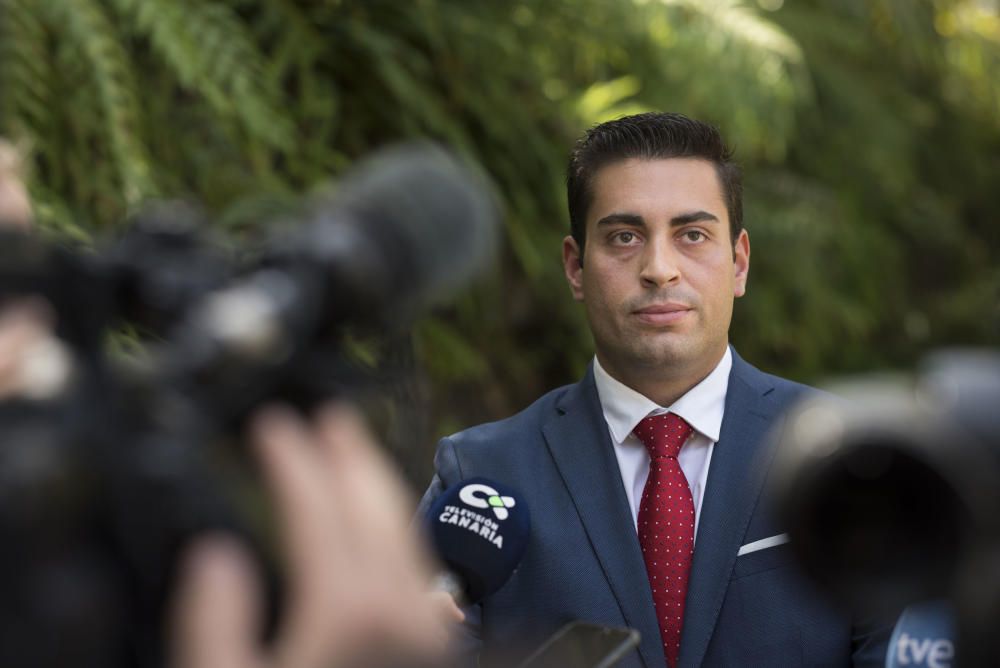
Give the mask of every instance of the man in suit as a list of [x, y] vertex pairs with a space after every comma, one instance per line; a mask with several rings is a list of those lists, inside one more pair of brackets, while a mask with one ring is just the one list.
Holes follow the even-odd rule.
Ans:
[[563, 266], [573, 297], [584, 305], [597, 353], [581, 382], [555, 390], [508, 420], [472, 428], [442, 440], [435, 459], [437, 473], [424, 499], [424, 508], [447, 486], [476, 475], [513, 485], [532, 513], [532, 534], [521, 566], [501, 590], [467, 612], [467, 626], [486, 657], [516, 645], [528, 650], [568, 621], [581, 620], [638, 629], [641, 646], [621, 663], [626, 666], [841, 665], [884, 662], [884, 637], [857, 628], [847, 614], [827, 606], [798, 571], [762, 492], [772, 455], [764, 436], [806, 387], [761, 372], [742, 360], [727, 343], [734, 299], [745, 293], [750, 262], [750, 240], [742, 226], [741, 175], [716, 128], [680, 115], [650, 112], [597, 125], [579, 141], [570, 159], [567, 184], [571, 232], [563, 241]]

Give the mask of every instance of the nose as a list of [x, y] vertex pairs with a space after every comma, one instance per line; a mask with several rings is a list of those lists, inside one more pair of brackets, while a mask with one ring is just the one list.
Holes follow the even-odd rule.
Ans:
[[641, 260], [640, 279], [644, 287], [655, 288], [666, 286], [678, 282], [681, 277], [680, 268], [676, 251], [672, 246], [670, 239], [654, 238], [646, 245]]

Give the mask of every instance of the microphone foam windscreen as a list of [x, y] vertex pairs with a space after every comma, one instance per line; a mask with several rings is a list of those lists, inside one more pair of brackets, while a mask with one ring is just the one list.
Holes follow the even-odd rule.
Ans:
[[530, 518], [524, 499], [510, 487], [481, 477], [462, 481], [444, 491], [430, 508], [427, 519], [433, 544], [440, 558], [464, 583], [468, 602], [474, 603], [500, 589], [510, 577], [522, 558], [530, 533]]

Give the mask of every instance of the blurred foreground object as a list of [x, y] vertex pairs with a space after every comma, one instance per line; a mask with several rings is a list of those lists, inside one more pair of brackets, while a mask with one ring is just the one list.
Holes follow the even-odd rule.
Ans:
[[[410, 598], [425, 569], [405, 525], [408, 514], [392, 474], [373, 462], [369, 437], [353, 418], [322, 418], [313, 430], [294, 417], [258, 416], [260, 406], [286, 403], [310, 415], [334, 397], [351, 398], [363, 379], [348, 376], [346, 342], [355, 327], [401, 330], [429, 304], [461, 289], [489, 260], [497, 236], [498, 214], [485, 184], [442, 150], [425, 145], [393, 149], [368, 161], [341, 183], [336, 199], [312, 202], [247, 262], [230, 263], [186, 208], [161, 207], [143, 216], [124, 238], [97, 253], [77, 252], [8, 230], [0, 241], [0, 304], [16, 309], [12, 321], [0, 321], [0, 363], [5, 399], [0, 404], [0, 623], [0, 666], [162, 666], [167, 659], [164, 634], [181, 556], [194, 541], [194, 565], [184, 570], [180, 610], [200, 610], [189, 582], [204, 582], [206, 568], [231, 584], [258, 577], [264, 601], [257, 607], [252, 591], [243, 592], [243, 616], [231, 628], [257, 629], [254, 609], [260, 607], [276, 666], [301, 668], [324, 665], [329, 650], [360, 658], [367, 649], [392, 650], [393, 635], [417, 654], [436, 641], [433, 619], [401, 629], [400, 615], [389, 615], [386, 587], [394, 588], [415, 615], [428, 612]], [[255, 463], [272, 485], [286, 569], [276, 569], [264, 535], [267, 504], [259, 497]], [[148, 336], [145, 354], [110, 358], [104, 352], [107, 333], [123, 323]], [[179, 662], [212, 666], [194, 632], [182, 622]], [[198, 548], [204, 535], [226, 534], [243, 550]], [[26, 373], [19, 357], [40, 341], [46, 345], [31, 367], [47, 373]], [[245, 424], [264, 452], [256, 459], [246, 456], [241, 443]], [[286, 477], [311, 467], [314, 478], [291, 484]], [[246, 645], [247, 656], [258, 656], [259, 641]], [[371, 527], [379, 528], [379, 543], [369, 544]], [[331, 648], [347, 638], [361, 645]], [[21, 311], [38, 302], [37, 317]], [[352, 609], [361, 615], [345, 628]], [[363, 480], [373, 489], [354, 489]]]
[[22, 172], [22, 163], [17, 151], [9, 142], [0, 137], [0, 225], [28, 230], [32, 224], [32, 210]]
[[875, 614], [897, 610], [912, 603], [939, 598], [950, 600], [955, 611], [958, 637], [957, 658], [961, 666], [1000, 665], [1000, 637], [994, 632], [1000, 622], [1000, 351], [952, 350], [931, 355], [913, 380], [868, 380], [837, 389], [843, 400], [828, 396], [809, 398], [790, 413], [779, 436], [773, 482], [779, 506], [788, 525], [791, 543], [806, 571], [840, 603]]
[[221, 535], [201, 537], [185, 554], [173, 609], [173, 668], [321, 668], [332, 666], [437, 665], [449, 643], [448, 627], [461, 621], [461, 613], [448, 596], [434, 597], [426, 592], [432, 566], [409, 526], [410, 508], [404, 488], [354, 409], [328, 404], [311, 426], [289, 410], [269, 407], [254, 418], [252, 440], [278, 509], [287, 578], [286, 609], [275, 638], [266, 648], [260, 641], [264, 617], [264, 598], [249, 554], [238, 542]]
[[148, 366], [129, 370], [146, 376], [145, 383], [183, 394], [197, 394], [201, 412], [217, 420], [238, 420], [252, 407], [270, 398], [305, 406], [351, 386], [343, 341], [358, 329], [400, 332], [432, 304], [461, 290], [477, 272], [489, 266], [498, 242], [499, 218], [495, 201], [482, 179], [444, 151], [429, 144], [413, 144], [385, 151], [362, 163], [340, 183], [335, 197], [317, 197], [275, 224], [269, 238], [239, 263], [232, 261], [220, 241], [205, 231], [209, 227], [191, 207], [168, 203], [147, 208], [120, 237], [95, 254], [75, 252], [6, 230], [0, 244], [0, 298], [38, 296], [49, 302], [56, 313], [56, 330], [84, 358], [102, 366], [102, 341], [108, 329], [125, 323], [150, 339]]

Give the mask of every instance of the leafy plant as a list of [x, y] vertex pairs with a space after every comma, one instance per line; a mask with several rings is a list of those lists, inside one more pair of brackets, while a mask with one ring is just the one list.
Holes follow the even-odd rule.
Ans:
[[[547, 389], [578, 377], [592, 353], [587, 329], [564, 284], [558, 249], [567, 228], [562, 180], [566, 154], [576, 137], [594, 122], [643, 109], [672, 109], [717, 123], [735, 146], [747, 176], [747, 221], [754, 247], [749, 295], [738, 306], [731, 335], [743, 355], [769, 370], [807, 380], [838, 371], [909, 365], [927, 348], [949, 343], [997, 343], [1000, 317], [1000, 227], [996, 218], [996, 175], [1000, 166], [1000, 21], [995, 4], [970, 0], [672, 0], [507, 2], [446, 0], [4, 0], [0, 52], [2, 133], [31, 147], [32, 189], [40, 224], [51, 233], [83, 239], [116, 225], [150, 196], [199, 199], [235, 240], [256, 233], [284, 203], [320, 187], [374, 147], [408, 137], [434, 137], [485, 167], [506, 204], [506, 245], [490, 276], [457, 303], [417, 325], [411, 345], [421, 370], [400, 395], [431, 398], [433, 432], [511, 413]], [[426, 449], [412, 453], [411, 474], [422, 478], [430, 462]]]

